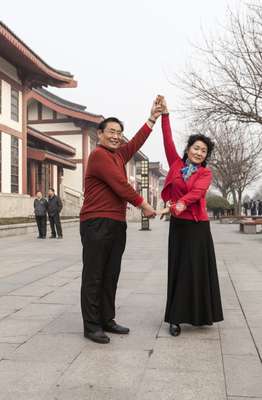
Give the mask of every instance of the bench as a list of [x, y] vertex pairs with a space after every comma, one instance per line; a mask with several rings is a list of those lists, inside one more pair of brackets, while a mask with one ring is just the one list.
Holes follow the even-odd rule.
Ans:
[[257, 225], [262, 225], [262, 218], [257, 218], [252, 220], [250, 219], [245, 219], [240, 221], [240, 231], [241, 233], [252, 234], [256, 234], [257, 232]]

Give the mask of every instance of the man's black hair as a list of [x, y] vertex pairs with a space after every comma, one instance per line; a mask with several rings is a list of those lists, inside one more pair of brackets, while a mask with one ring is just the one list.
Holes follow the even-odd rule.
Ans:
[[101, 130], [103, 132], [106, 127], [108, 123], [112, 122], [114, 123], [118, 123], [120, 125], [121, 131], [122, 132], [124, 131], [124, 127], [123, 122], [118, 119], [114, 117], [110, 117], [105, 119], [98, 125], [98, 130]]

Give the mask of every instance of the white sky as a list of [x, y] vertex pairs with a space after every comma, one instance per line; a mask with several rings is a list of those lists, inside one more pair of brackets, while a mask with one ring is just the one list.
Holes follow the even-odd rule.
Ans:
[[[116, 116], [125, 122], [125, 135], [130, 138], [148, 117], [153, 98], [159, 93], [166, 96], [170, 108], [179, 108], [179, 97], [176, 92], [176, 88], [169, 83], [167, 76], [180, 72], [194, 53], [190, 43], [201, 43], [202, 38], [201, 27], [207, 32], [219, 31], [227, 16], [227, 6], [234, 7], [240, 5], [240, 0], [161, 0], [92, 0], [46, 0], [42, 2], [31, 0], [22, 1], [16, 0], [8, 0], [1, 3], [1, 19], [41, 57], [54, 68], [70, 71], [78, 81], [78, 89], [57, 89], [53, 91], [60, 96], [87, 106], [88, 111], [106, 116]], [[151, 161], [160, 161], [166, 165], [162, 142], [160, 125], [158, 123], [152, 135], [142, 149], [149, 157]], [[180, 136], [184, 129], [184, 122], [172, 113], [173, 132], [179, 132]], [[181, 140], [178, 139], [178, 148], [182, 149]]]

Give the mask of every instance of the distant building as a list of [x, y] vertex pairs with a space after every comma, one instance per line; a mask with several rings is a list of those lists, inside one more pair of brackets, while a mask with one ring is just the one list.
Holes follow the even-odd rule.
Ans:
[[[45, 62], [4, 24], [0, 22], [0, 217], [29, 216], [33, 211], [33, 198], [39, 189], [46, 195], [49, 187], [54, 187], [55, 191], [60, 194], [64, 202], [63, 214], [68, 215], [78, 215], [83, 200], [84, 178], [89, 154], [97, 145], [97, 126], [105, 117], [87, 111], [85, 106], [70, 102], [55, 95], [43, 88], [49, 86], [65, 88], [73, 88], [78, 86], [72, 74], [52, 68]], [[126, 167], [128, 180], [135, 189], [139, 190], [139, 174], [137, 174], [137, 167], [142, 159], [147, 158], [142, 152], [138, 152], [129, 162]], [[152, 198], [154, 202], [157, 189], [157, 176], [161, 176], [156, 168], [152, 173]], [[129, 212], [129, 218], [137, 218], [140, 213], [131, 206]]]

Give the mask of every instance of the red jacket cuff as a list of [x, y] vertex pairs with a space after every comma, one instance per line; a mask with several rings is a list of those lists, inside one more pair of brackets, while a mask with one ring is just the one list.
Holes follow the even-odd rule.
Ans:
[[134, 201], [133, 200], [133, 204], [136, 208], [137, 207], [141, 206], [142, 202], [143, 204], [144, 198], [138, 195]]

